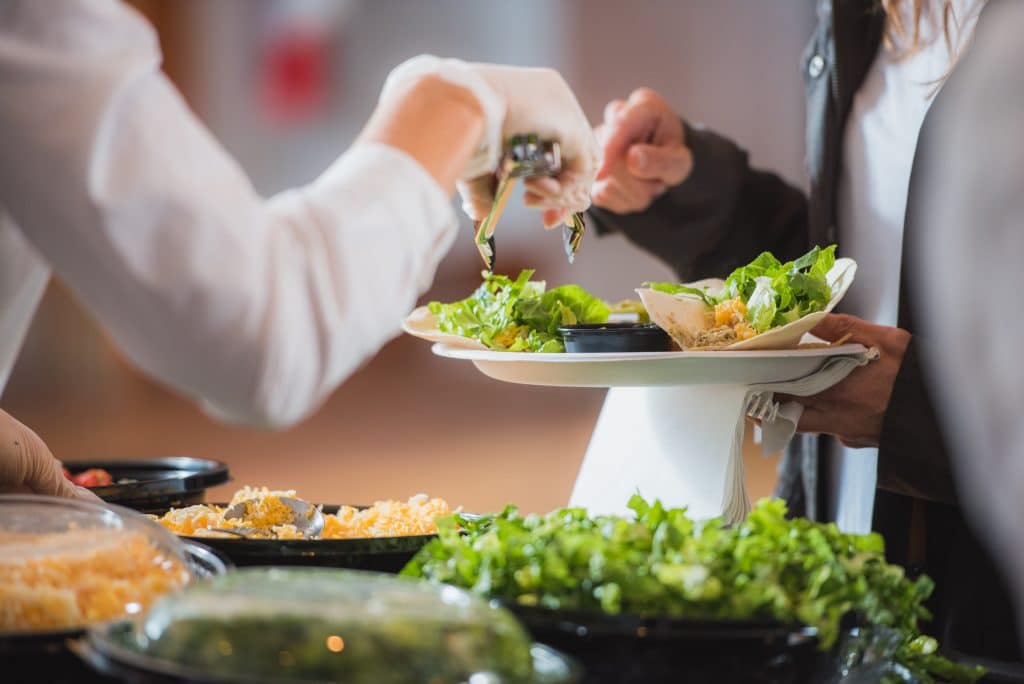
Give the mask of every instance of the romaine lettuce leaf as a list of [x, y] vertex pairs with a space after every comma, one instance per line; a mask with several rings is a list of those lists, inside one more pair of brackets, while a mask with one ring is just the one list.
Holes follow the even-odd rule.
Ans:
[[644, 282], [643, 287], [653, 290], [673, 295], [680, 294], [692, 295], [701, 298], [708, 306], [713, 307], [720, 301], [704, 290], [681, 284], [662, 282]]
[[590, 323], [603, 323], [607, 321], [610, 309], [606, 303], [590, 294], [578, 285], [564, 285], [548, 291], [538, 297], [522, 297], [516, 304], [516, 314], [522, 323], [534, 329], [556, 335], [560, 326]]
[[432, 302], [427, 305], [437, 320], [438, 329], [443, 332], [479, 340], [488, 348], [505, 351], [560, 352], [565, 350], [557, 327], [579, 323], [602, 323], [607, 321], [609, 310], [606, 304], [577, 285], [566, 285], [547, 291], [544, 281], [531, 281], [534, 270], [523, 270], [514, 280], [506, 276], [483, 272], [484, 281], [470, 297], [453, 303]]

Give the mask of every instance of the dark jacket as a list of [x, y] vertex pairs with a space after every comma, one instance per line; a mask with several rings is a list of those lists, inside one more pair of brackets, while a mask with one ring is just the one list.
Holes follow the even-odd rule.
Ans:
[[[686, 126], [687, 143], [693, 152], [694, 169], [687, 181], [663, 194], [646, 212], [624, 215], [591, 209], [599, 231], [618, 231], [668, 263], [683, 281], [725, 274], [767, 249], [784, 259], [794, 258], [814, 245], [842, 244], [841, 226], [837, 226], [837, 196], [844, 129], [853, 100], [878, 51], [882, 37], [884, 14], [867, 0], [822, 0], [818, 5], [819, 22], [802, 60], [806, 83], [808, 196], [771, 174], [750, 168], [747, 154], [735, 144], [707, 130]], [[1006, 587], [961, 516], [949, 455], [919, 360], [922, 340], [913, 336], [895, 382], [880, 440], [874, 528], [886, 536], [888, 558], [915, 572], [926, 571], [938, 584], [931, 606], [936, 616], [932, 629], [952, 649], [1009, 660], [1019, 659]], [[824, 518], [827, 469], [821, 438], [806, 436], [796, 439], [783, 457], [776, 494], [788, 500], [792, 512], [818, 519]], [[913, 334], [916, 328], [906, 277], [901, 292], [899, 325]], [[911, 220], [905, 226], [905, 240], [911, 244], [918, 229]], [[913, 212], [914, 196], [908, 197], [908, 212]]]

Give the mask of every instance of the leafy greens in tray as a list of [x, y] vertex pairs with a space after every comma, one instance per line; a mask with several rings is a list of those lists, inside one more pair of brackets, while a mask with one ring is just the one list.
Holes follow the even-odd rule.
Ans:
[[558, 328], [565, 325], [605, 323], [610, 313], [609, 305], [577, 285], [565, 285], [547, 290], [544, 281], [531, 281], [534, 270], [523, 270], [514, 280], [506, 276], [484, 272], [484, 281], [470, 297], [453, 303], [430, 302], [428, 309], [436, 318], [438, 329], [444, 332], [478, 340], [491, 349], [507, 351], [564, 352], [564, 347]]
[[936, 654], [936, 640], [921, 634], [917, 622], [930, 616], [923, 604], [934, 585], [925, 575], [911, 581], [901, 567], [885, 562], [883, 540], [878, 534], [844, 534], [833, 524], [816, 523], [803, 518], [787, 519], [783, 501], [762, 500], [743, 523], [729, 528], [719, 519], [699, 522], [688, 517], [685, 509], [668, 509], [635, 495], [629, 504], [634, 516], [589, 516], [584, 508], [564, 508], [545, 515], [522, 515], [511, 505], [498, 515], [471, 519], [458, 515], [438, 521], [439, 537], [423, 548], [402, 573], [462, 587], [480, 594], [522, 605], [561, 609], [709, 619], [767, 618], [816, 627], [823, 650], [832, 647], [839, 635], [841, 617], [851, 611], [861, 611], [870, 623], [895, 629], [902, 637], [897, 660], [927, 682], [974, 682], [983, 672], [958, 665]]

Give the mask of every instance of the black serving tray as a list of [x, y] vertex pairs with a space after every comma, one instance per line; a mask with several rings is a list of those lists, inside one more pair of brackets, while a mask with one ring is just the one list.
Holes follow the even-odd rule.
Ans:
[[503, 604], [517, 616], [536, 640], [572, 657], [583, 666], [585, 683], [604, 684], [714, 682], [718, 684], [794, 684], [812, 681], [821, 668], [824, 656], [817, 648], [817, 639], [813, 629], [769, 620], [719, 620], [645, 617], [636, 615], [609, 615], [597, 612], [552, 610], [547, 608], [523, 606], [508, 602]]
[[[366, 570], [397, 574], [419, 550], [437, 536], [432, 534], [377, 538], [331, 539], [289, 539], [285, 540], [199, 537], [182, 537], [211, 547], [222, 554], [238, 567], [259, 566], [309, 566]], [[340, 507], [326, 505], [321, 507], [324, 513], [336, 513]], [[210, 504], [223, 507], [228, 504]]]
[[230, 478], [228, 467], [219, 461], [183, 456], [139, 460], [83, 460], [65, 461], [63, 465], [73, 474], [92, 468], [102, 468], [110, 473], [114, 481], [112, 485], [90, 488], [90, 490], [105, 501], [146, 513], [164, 512], [172, 507], [181, 507], [203, 502], [207, 489], [228, 482]]
[[[87, 630], [83, 628], [27, 633], [0, 633], [0, 660], [5, 674], [0, 674], [0, 681], [58, 684], [103, 684], [120, 681], [97, 673], [85, 664], [70, 648], [70, 642], [83, 636]], [[232, 567], [231, 563], [219, 553], [203, 545], [187, 539], [181, 539], [186, 548], [186, 559], [195, 578], [200, 579], [223, 574]]]

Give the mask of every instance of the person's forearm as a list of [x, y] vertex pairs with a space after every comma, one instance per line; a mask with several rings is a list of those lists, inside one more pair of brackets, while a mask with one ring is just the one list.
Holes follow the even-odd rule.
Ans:
[[419, 162], [447, 193], [453, 192], [456, 180], [479, 145], [484, 129], [484, 113], [479, 103], [469, 90], [450, 83], [437, 76], [427, 75], [410, 84], [403, 92], [379, 105], [356, 142], [376, 142], [388, 145], [403, 151]]
[[[204, 399], [220, 416], [247, 423], [285, 425], [305, 417], [361, 363], [399, 330], [399, 322], [432, 279], [437, 263], [455, 237], [456, 219], [440, 177], [448, 188], [475, 142], [473, 106], [445, 88], [416, 88], [403, 115], [384, 116], [374, 135], [395, 135], [394, 146], [370, 139], [354, 147], [312, 183], [267, 200], [257, 194], [243, 171], [198, 120], [160, 70], [156, 37], [142, 19], [121, 5], [70, 0], [53, 5], [27, 1], [4, 4], [10, 22], [0, 22], [0, 74], [14, 74], [0, 92], [0, 201], [25, 237], [139, 367], [188, 396]], [[442, 146], [452, 160], [450, 167], [436, 162]], [[400, 120], [416, 123], [407, 133], [400, 130]]]

